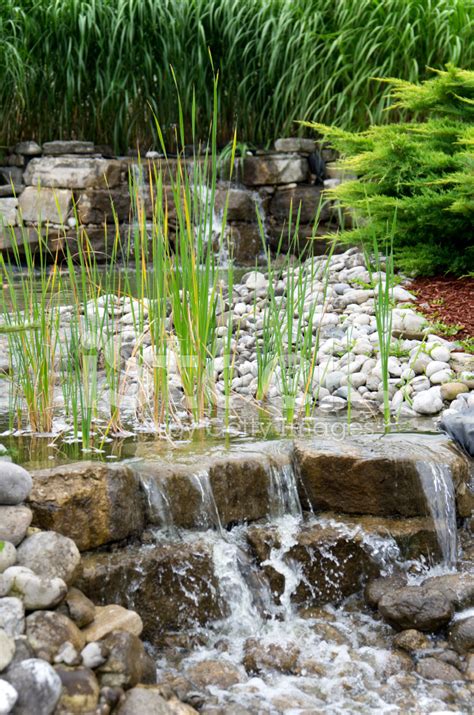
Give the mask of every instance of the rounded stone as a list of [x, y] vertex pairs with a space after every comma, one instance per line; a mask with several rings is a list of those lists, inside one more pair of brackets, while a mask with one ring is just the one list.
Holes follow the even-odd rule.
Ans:
[[223, 689], [227, 689], [237, 684], [246, 680], [246, 675], [233, 663], [215, 659], [207, 659], [199, 662], [188, 667], [185, 675], [199, 688], [214, 686]]
[[7, 541], [0, 541], [0, 573], [2, 573], [8, 568], [16, 563], [17, 557], [15, 546], [11, 542]]
[[8, 580], [10, 585], [9, 592], [21, 598], [21, 599], [26, 610], [47, 609], [53, 607], [59, 604], [67, 593], [67, 587], [64, 581], [59, 578], [42, 578], [29, 569], [21, 566], [13, 566], [6, 570], [0, 577]]
[[466, 393], [469, 391], [466, 385], [460, 382], [448, 382], [442, 385], [441, 384], [440, 393], [441, 399], [451, 402], [460, 394]]
[[13, 665], [3, 676], [6, 681], [11, 684], [18, 694], [18, 699], [15, 706], [15, 715], [51, 715], [54, 711], [61, 694], [61, 680], [50, 664], [41, 659], [27, 659]]
[[0, 630], [0, 672], [4, 670], [8, 667], [12, 660], [15, 652], [15, 646], [14, 639], [10, 636], [3, 630]]
[[[171, 715], [172, 712], [186, 714], [186, 709], [181, 709], [171, 710], [167, 702], [161, 695], [159, 688], [140, 686], [130, 689], [126, 694], [124, 700], [114, 712], [118, 715]], [[190, 713], [194, 711], [188, 706], [184, 706]]]
[[412, 407], [418, 413], [424, 415], [433, 415], [439, 413], [443, 407], [443, 403], [442, 398], [430, 391], [432, 390], [427, 390], [416, 394], [413, 400]]
[[147, 654], [141, 641], [137, 636], [125, 631], [116, 631], [107, 635], [102, 642], [107, 654], [107, 659], [97, 670], [101, 686], [105, 686], [129, 688], [141, 683], [156, 683], [156, 667], [152, 658]]
[[12, 712], [14, 706], [17, 701], [18, 697], [18, 693], [12, 685], [6, 681], [0, 678], [0, 715], [7, 715]]
[[458, 620], [451, 626], [449, 634], [449, 641], [452, 647], [459, 653], [466, 653], [474, 649], [474, 615], [466, 618]]
[[25, 537], [32, 520], [32, 511], [27, 507], [20, 504], [15, 506], [0, 506], [0, 541], [10, 541], [15, 547], [22, 542]]
[[445, 363], [449, 362], [451, 354], [449, 348], [441, 345], [435, 345], [430, 351], [430, 355], [433, 361], [440, 361]]
[[106, 658], [105, 649], [102, 643], [96, 642], [92, 642], [87, 644], [84, 648], [81, 653], [82, 661], [84, 666], [93, 669], [101, 665], [105, 662]]
[[396, 635], [393, 640], [393, 645], [410, 653], [414, 653], [420, 650], [423, 650], [430, 647], [430, 642], [426, 636], [418, 630], [413, 629], [409, 629], [401, 632]]
[[426, 376], [430, 378], [437, 372], [448, 369], [450, 368], [446, 362], [442, 362], [438, 360], [432, 360], [426, 367], [425, 372]]
[[423, 631], [436, 631], [447, 625], [453, 616], [454, 611], [452, 603], [441, 593], [435, 591], [427, 590], [417, 586], [407, 586], [396, 591], [387, 593], [381, 598], [378, 604], [378, 609], [383, 618], [392, 626], [401, 630], [412, 629]]
[[81, 715], [84, 713], [95, 713], [99, 698], [100, 691], [98, 681], [92, 670], [84, 667], [76, 667], [72, 668], [61, 665], [57, 665], [55, 669], [61, 680], [62, 686], [61, 696], [56, 709], [57, 715]]
[[28, 640], [34, 651], [36, 656], [52, 662], [61, 649], [64, 643], [70, 643], [78, 653], [81, 651], [85, 644], [85, 639], [83, 634], [77, 627], [74, 622], [61, 613], [50, 611], [38, 611], [26, 617], [26, 633]]
[[16, 505], [26, 500], [32, 488], [32, 479], [29, 473], [25, 469], [18, 465], [2, 460], [0, 463], [0, 505]]
[[424, 678], [430, 680], [439, 680], [447, 682], [463, 681], [463, 677], [460, 671], [452, 665], [432, 657], [427, 657], [420, 660], [417, 665], [416, 669], [419, 675]]
[[0, 628], [4, 630], [7, 634], [14, 637], [23, 634], [25, 627], [25, 613], [24, 606], [20, 598], [13, 597], [0, 598]]
[[72, 539], [52, 531], [45, 531], [34, 534], [26, 539], [17, 550], [18, 563], [30, 569], [45, 578], [60, 578], [67, 584], [71, 584], [79, 573], [81, 560], [80, 552]]
[[143, 622], [139, 615], [134, 611], [126, 609], [119, 605], [109, 605], [102, 607], [95, 607], [95, 619], [83, 631], [87, 643], [88, 642], [98, 641], [113, 631], [126, 631], [139, 637], [143, 629]]
[[453, 376], [453, 372], [449, 369], [441, 370], [436, 372], [431, 376], [430, 380], [433, 385], [442, 385], [450, 381]]

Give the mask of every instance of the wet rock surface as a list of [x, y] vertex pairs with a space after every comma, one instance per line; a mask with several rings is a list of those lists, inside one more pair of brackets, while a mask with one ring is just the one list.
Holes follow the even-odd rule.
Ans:
[[387, 593], [378, 601], [378, 610], [385, 620], [397, 629], [408, 629], [412, 628], [423, 631], [436, 631], [447, 625], [451, 620], [454, 614], [453, 606], [446, 596], [441, 593], [433, 591], [428, 591], [416, 586], [407, 586], [394, 593]]

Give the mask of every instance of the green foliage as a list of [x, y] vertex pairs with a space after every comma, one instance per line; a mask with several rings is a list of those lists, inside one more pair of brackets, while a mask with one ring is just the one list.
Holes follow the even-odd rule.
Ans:
[[[76, 136], [126, 149], [140, 141], [144, 148], [157, 143], [152, 117], [154, 112], [165, 132], [170, 151], [173, 143], [173, 125], [177, 125], [179, 111], [169, 66], [174, 67], [180, 85], [185, 116], [190, 117], [194, 91], [198, 114], [196, 118], [199, 138], [207, 137], [207, 118], [212, 108], [212, 76], [218, 70], [225, 89], [218, 108], [223, 127], [218, 138], [222, 146], [231, 140], [235, 124], [240, 138], [248, 142], [262, 143], [278, 135], [294, 132], [294, 119], [313, 119], [352, 128], [386, 120], [387, 96], [370, 77], [398, 76], [410, 82], [425, 78], [427, 66], [442, 68], [447, 61], [469, 68], [474, 59], [472, 0], [247, 0], [8, 0], [1, 0], [0, 7], [0, 145], [26, 138], [44, 140]], [[417, 99], [409, 108], [424, 109], [431, 96]]]
[[342, 165], [360, 178], [340, 184], [332, 193], [345, 207], [354, 210], [356, 228], [342, 232], [341, 238], [350, 242], [367, 240], [369, 228], [374, 230], [379, 240], [386, 238], [386, 228], [395, 214], [397, 218], [394, 239], [394, 257], [399, 267], [409, 272], [428, 275], [438, 272], [466, 273], [474, 264], [474, 245], [472, 240], [474, 225], [474, 73], [449, 66], [446, 71], [437, 72], [436, 77], [418, 85], [396, 80], [388, 80], [392, 86], [397, 109], [423, 111], [425, 121], [370, 127], [367, 131], [356, 134], [315, 123], [310, 126], [326, 136], [343, 155]]

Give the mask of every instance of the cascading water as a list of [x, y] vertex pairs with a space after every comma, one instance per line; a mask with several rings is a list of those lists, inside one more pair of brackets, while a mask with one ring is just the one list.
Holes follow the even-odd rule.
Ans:
[[268, 469], [270, 487], [269, 491], [270, 501], [270, 508], [269, 517], [274, 519], [284, 516], [288, 514], [297, 517], [302, 517], [302, 509], [298, 492], [297, 477], [292, 462], [275, 463], [271, 462], [268, 467]]
[[447, 568], [455, 568], [457, 560], [457, 536], [455, 491], [451, 472], [448, 466], [432, 459], [428, 461], [418, 461], [417, 466], [421, 485], [425, 494], [427, 505], [433, 521], [444, 564]]

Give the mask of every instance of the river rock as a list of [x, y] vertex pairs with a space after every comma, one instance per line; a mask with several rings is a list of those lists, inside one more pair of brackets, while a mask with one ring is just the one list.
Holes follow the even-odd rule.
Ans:
[[7, 597], [3, 598], [0, 598], [0, 628], [4, 630], [7, 634], [14, 637], [23, 633], [25, 628], [25, 613], [24, 606], [20, 598], [13, 597]]
[[47, 530], [54, 530], [74, 540], [80, 550], [92, 549], [107, 543], [124, 539], [132, 535], [140, 534], [143, 529], [143, 508], [138, 479], [126, 465], [105, 465], [95, 462], [81, 462], [33, 472], [33, 489], [29, 499], [34, 515], [34, 525]]
[[399, 632], [393, 639], [393, 645], [409, 653], [416, 653], [417, 651], [424, 650], [430, 647], [430, 642], [426, 636], [418, 630], [413, 629], [410, 629]]
[[452, 414], [442, 417], [439, 427], [448, 434], [453, 438], [469, 456], [474, 457], [474, 408], [468, 409], [456, 414]]
[[0, 541], [9, 541], [16, 547], [24, 538], [32, 520], [33, 515], [31, 511], [27, 506], [20, 505], [14, 506], [0, 506]]
[[233, 686], [246, 680], [246, 675], [239, 667], [228, 661], [212, 659], [204, 659], [188, 667], [185, 674], [194, 684], [198, 688], [203, 688], [213, 686], [225, 690]]
[[136, 610], [143, 620], [145, 637], [157, 644], [166, 632], [183, 630], [196, 623], [204, 624], [211, 620], [222, 617], [221, 603], [218, 597], [218, 586], [213, 567], [212, 555], [208, 546], [195, 541], [191, 543], [155, 544], [153, 548], [141, 549], [131, 545], [111, 553], [91, 553], [83, 556], [83, 574], [77, 586], [98, 603], [120, 603]]
[[35, 659], [28, 659], [15, 664], [2, 677], [13, 686], [19, 695], [14, 710], [15, 715], [52, 715], [61, 694], [61, 680], [52, 667], [45, 660]]
[[254, 638], [248, 638], [244, 645], [244, 650], [243, 665], [248, 673], [259, 673], [266, 670], [276, 670], [283, 673], [295, 673], [300, 652], [300, 649], [296, 646], [283, 646], [277, 643], [263, 643]]
[[82, 628], [89, 625], [94, 620], [96, 608], [92, 601], [78, 589], [72, 586], [68, 591], [61, 607], [62, 612], [74, 621], [79, 628]]
[[470, 391], [467, 386], [462, 383], [458, 382], [447, 382], [440, 386], [440, 393], [441, 399], [451, 402], [460, 394], [466, 393]]
[[402, 588], [407, 585], [407, 577], [403, 574], [397, 574], [390, 576], [373, 578], [367, 581], [364, 591], [364, 597], [367, 604], [373, 608], [377, 607], [380, 600], [384, 596]]
[[0, 576], [0, 580], [5, 576], [10, 582], [10, 587], [8, 591], [8, 596], [18, 596], [22, 601], [26, 610], [48, 609], [57, 605], [61, 602], [67, 591], [67, 587], [64, 581], [59, 578], [42, 578], [29, 569], [18, 566], [13, 566], [8, 569]]
[[8, 568], [16, 563], [17, 557], [15, 546], [11, 542], [7, 541], [2, 541], [4, 542], [0, 542], [0, 573], [2, 573]]
[[12, 660], [15, 652], [15, 642], [13, 638], [9, 635], [2, 629], [0, 629], [0, 672], [4, 670], [8, 667]]
[[18, 694], [14, 687], [4, 680], [0, 678], [0, 715], [7, 715], [13, 711], [13, 708], [18, 698]]
[[27, 499], [32, 487], [32, 479], [29, 473], [22, 467], [11, 462], [2, 460], [0, 463], [0, 505], [16, 505]]
[[452, 617], [454, 612], [452, 604], [442, 593], [426, 590], [419, 586], [407, 586], [395, 592], [385, 594], [378, 603], [378, 609], [384, 620], [397, 629], [414, 629], [422, 631], [436, 631], [448, 624]]
[[86, 645], [82, 651], [81, 654], [83, 665], [88, 668], [94, 669], [104, 663], [107, 657], [107, 651], [103, 643], [97, 642], [91, 642]]
[[103, 607], [96, 607], [94, 620], [83, 631], [87, 643], [88, 642], [97, 641], [113, 631], [126, 631], [138, 636], [142, 633], [143, 627], [143, 622], [139, 615], [134, 611], [126, 609], [119, 605], [108, 605]]
[[77, 652], [81, 651], [85, 644], [85, 638], [83, 634], [71, 620], [62, 614], [54, 611], [38, 611], [26, 617], [26, 633], [28, 640], [34, 651], [36, 656], [52, 662], [60, 650], [62, 645], [67, 642], [71, 644]]
[[17, 552], [19, 564], [28, 568], [44, 578], [60, 578], [67, 584], [73, 583], [79, 572], [81, 560], [79, 551], [73, 540], [53, 531], [37, 532], [24, 540]]
[[180, 703], [173, 697], [170, 701], [165, 700], [160, 693], [160, 689], [156, 687], [139, 685], [133, 688], [126, 693], [125, 698], [116, 711], [117, 715], [190, 715], [197, 712], [191, 706]]
[[452, 603], [453, 607], [457, 611], [474, 606], [474, 574], [466, 572], [461, 572], [457, 573], [452, 573], [431, 577], [423, 581], [422, 585], [425, 591], [431, 591], [441, 593]]
[[76, 667], [72, 668], [62, 665], [57, 665], [55, 670], [61, 681], [62, 689], [60, 698], [55, 711], [55, 715], [95, 715], [98, 703], [100, 690], [97, 679], [92, 670], [84, 667]]
[[416, 667], [417, 672], [420, 676], [428, 680], [439, 680], [447, 682], [454, 682], [464, 680], [463, 676], [457, 668], [436, 658], [431, 657], [421, 658]]
[[123, 631], [117, 631], [107, 635], [102, 641], [108, 655], [106, 661], [98, 667], [97, 672], [101, 686], [129, 688], [141, 683], [147, 683], [152, 684], [156, 682], [156, 667], [154, 661], [146, 652], [142, 642], [136, 635]]
[[457, 619], [449, 630], [449, 641], [452, 647], [459, 653], [466, 653], [474, 649], [474, 616], [468, 616], [470, 617]]
[[412, 405], [413, 409], [420, 414], [425, 415], [433, 415], [439, 413], [443, 407], [443, 402], [439, 394], [439, 388], [431, 388], [427, 391], [417, 393], [414, 397]]

